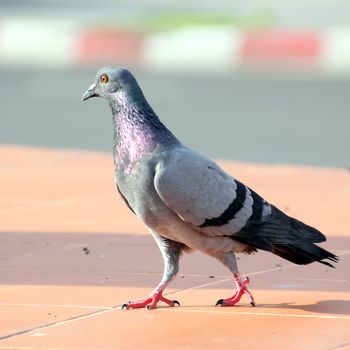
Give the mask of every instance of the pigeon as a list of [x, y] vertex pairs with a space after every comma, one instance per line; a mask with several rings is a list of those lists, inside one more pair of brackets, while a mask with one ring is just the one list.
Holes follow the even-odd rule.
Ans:
[[113, 150], [116, 188], [127, 206], [146, 226], [154, 238], [161, 252], [164, 262], [163, 276], [160, 282], [147, 298], [137, 301], [130, 301], [122, 305], [122, 309], [156, 308], [160, 301], [170, 306], [180, 305], [178, 301], [167, 299], [163, 294], [170, 281], [174, 279], [179, 270], [179, 261], [182, 253], [197, 250], [215, 258], [230, 270], [236, 285], [236, 292], [230, 297], [218, 300], [216, 306], [232, 306], [238, 303], [243, 295], [247, 297], [251, 305], [255, 306], [254, 297], [247, 287], [250, 278], [243, 278], [238, 271], [236, 253], [251, 254], [260, 250], [268, 251], [296, 264], [303, 265], [316, 262], [333, 267], [331, 263], [339, 261], [337, 256], [315, 244], [326, 240], [325, 236], [316, 229], [284, 213], [247, 186], [227, 173], [213, 161], [182, 144], [178, 139], [160, 120], [146, 99], [137, 81], [130, 71], [124, 68], [109, 66], [99, 70], [93, 83], [83, 95], [82, 101], [95, 97], [101, 97], [107, 100], [111, 109], [114, 132], [114, 145]]

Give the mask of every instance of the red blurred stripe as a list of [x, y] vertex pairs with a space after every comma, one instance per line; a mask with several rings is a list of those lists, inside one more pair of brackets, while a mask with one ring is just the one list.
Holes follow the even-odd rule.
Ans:
[[243, 41], [240, 54], [241, 60], [248, 63], [253, 62], [258, 62], [265, 63], [269, 61], [273, 62], [290, 63], [294, 61], [303, 62], [309, 62], [316, 61], [320, 54], [321, 48], [321, 35], [313, 32], [290, 32], [273, 32], [251, 33], [246, 33], [243, 37]]
[[142, 36], [136, 33], [111, 31], [106, 30], [102, 31], [89, 31], [82, 33], [82, 34], [79, 40], [78, 51], [78, 56], [79, 62], [84, 64], [99, 63], [107, 63], [111, 64], [120, 63], [139, 64], [141, 60], [141, 53], [143, 38]]

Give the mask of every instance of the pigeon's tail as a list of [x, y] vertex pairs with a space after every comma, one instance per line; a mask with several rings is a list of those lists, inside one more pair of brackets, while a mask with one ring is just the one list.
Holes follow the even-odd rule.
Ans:
[[324, 259], [328, 259], [333, 262], [338, 262], [338, 257], [332, 253], [312, 243], [302, 242], [304, 243], [282, 244], [273, 244], [274, 248], [274, 254], [275, 254], [283, 258], [296, 264], [304, 265], [309, 264], [316, 261], [323, 264], [335, 268], [332, 264], [326, 261], [323, 261]]
[[246, 244], [251, 247], [268, 251], [294, 263], [304, 265], [314, 262], [318, 262], [333, 268], [332, 264], [322, 260], [328, 259], [332, 262], [338, 262], [338, 257], [332, 253], [318, 246], [313, 243], [319, 243], [325, 241], [326, 237], [318, 230], [300, 221], [285, 214], [277, 208], [272, 206], [272, 214], [269, 220], [260, 223], [252, 222], [244, 227], [241, 231], [231, 237], [236, 240]]
[[292, 217], [286, 215], [275, 207], [278, 214], [288, 221], [290, 228], [289, 234], [286, 242], [278, 242], [278, 240], [272, 242], [273, 248], [273, 253], [285, 259], [297, 264], [304, 265], [314, 262], [318, 262], [331, 267], [335, 267], [330, 263], [323, 259], [327, 259], [334, 263], [338, 262], [338, 257], [334, 254], [316, 245], [315, 243], [326, 241], [326, 237], [321, 232], [314, 228]]

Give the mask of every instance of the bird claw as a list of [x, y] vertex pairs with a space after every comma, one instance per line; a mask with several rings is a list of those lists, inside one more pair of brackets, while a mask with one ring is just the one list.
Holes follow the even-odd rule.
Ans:
[[224, 303], [224, 299], [220, 299], [216, 302], [215, 307], [216, 307], [220, 305], [221, 307]]
[[148, 298], [142, 301], [131, 302], [131, 301], [122, 305], [121, 308], [122, 310], [127, 309], [125, 310], [131, 309], [144, 308], [144, 307], [150, 310], [156, 309], [157, 307], [158, 302], [161, 301], [165, 303], [171, 307], [173, 307], [176, 305], [180, 306], [180, 305], [179, 301], [175, 300], [170, 300], [164, 297], [160, 294], [154, 293], [156, 294], [152, 295]]
[[[180, 305], [179, 301], [175, 300], [171, 300], [167, 299], [162, 296], [161, 296], [159, 300], [164, 302], [171, 307], [174, 307], [176, 305], [180, 306]], [[157, 306], [158, 300], [156, 303], [154, 302], [151, 303], [146, 306], [147, 309], [150, 310], [157, 308]]]
[[122, 310], [127, 309], [128, 309], [128, 305], [129, 301], [128, 303], [124, 303], [121, 307]]
[[243, 294], [245, 294], [248, 298], [251, 306], [254, 307], [256, 306], [254, 299], [251, 293], [248, 289], [246, 285], [250, 283], [250, 281], [249, 277], [244, 278], [246, 279], [241, 280], [240, 276], [238, 274], [234, 276], [236, 281], [237, 286], [237, 290], [235, 294], [231, 297], [226, 299], [220, 299], [216, 302], [215, 306], [232, 306], [238, 303], [240, 300]]

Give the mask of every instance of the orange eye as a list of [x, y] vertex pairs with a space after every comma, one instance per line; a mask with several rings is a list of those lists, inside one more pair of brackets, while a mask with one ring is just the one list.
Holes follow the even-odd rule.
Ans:
[[104, 74], [100, 77], [100, 82], [105, 84], [106, 83], [110, 80], [109, 79], [108, 75]]

